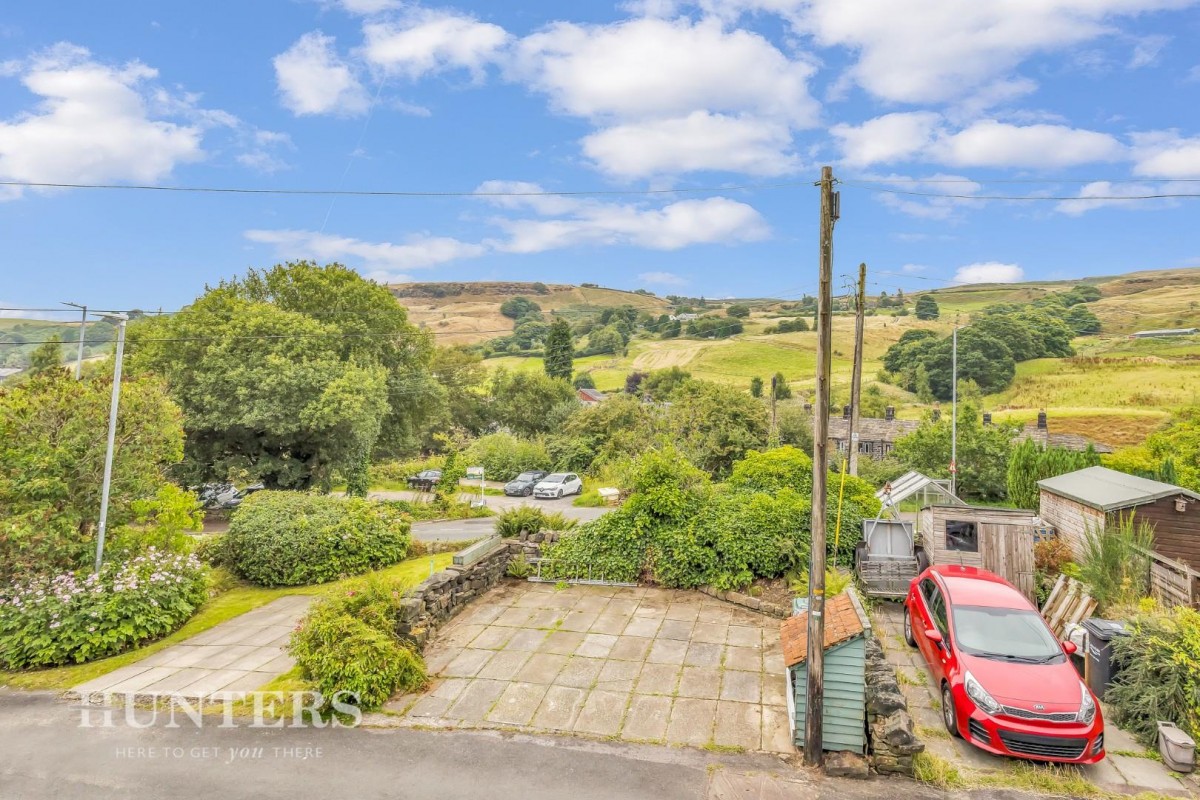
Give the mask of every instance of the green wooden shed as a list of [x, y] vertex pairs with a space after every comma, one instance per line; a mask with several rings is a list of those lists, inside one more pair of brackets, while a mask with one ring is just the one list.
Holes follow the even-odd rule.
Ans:
[[[823, 748], [828, 751], [849, 751], [860, 754], [866, 753], [865, 640], [870, 631], [870, 622], [855, 591], [852, 587], [825, 603], [823, 726]], [[784, 620], [781, 626], [781, 636], [788, 682], [788, 710], [795, 747], [802, 748], [804, 740], [807, 681], [807, 610]]]

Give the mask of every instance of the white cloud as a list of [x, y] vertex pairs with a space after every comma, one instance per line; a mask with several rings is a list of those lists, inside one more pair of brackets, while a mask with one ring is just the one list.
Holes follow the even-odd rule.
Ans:
[[1135, 163], [1133, 172], [1139, 176], [1167, 178], [1200, 178], [1200, 136], [1188, 138], [1180, 137], [1177, 131], [1164, 131], [1132, 134]]
[[698, 110], [730, 113], [747, 112], [783, 120], [799, 127], [816, 124], [819, 107], [809, 94], [806, 83], [816, 70], [809, 62], [791, 60], [764, 38], [747, 30], [726, 30], [717, 19], [701, 20], [640, 18], [603, 26], [585, 26], [561, 21], [520, 41], [511, 74], [549, 96], [557, 109], [571, 115], [593, 119], [627, 121], [682, 117]]
[[1137, 39], [1128, 64], [1130, 69], [1136, 69], [1156, 64], [1160, 54], [1170, 41], [1171, 37], [1164, 35], [1149, 35]]
[[1063, 49], [1114, 32], [1114, 19], [1159, 9], [1184, 8], [1195, 0], [1020, 0], [948, 3], [943, 0], [810, 0], [804, 2], [725, 0], [708, 0], [726, 6], [781, 6], [798, 30], [812, 34], [819, 45], [845, 47], [858, 55], [847, 77], [879, 98], [900, 102], [941, 102], [961, 98], [1007, 74], [1033, 54]]
[[520, 181], [488, 180], [476, 187], [475, 193], [488, 202], [501, 208], [514, 209], [528, 208], [540, 214], [550, 216], [565, 214], [577, 209], [583, 201], [573, 196], [547, 194], [545, 189], [537, 183]]
[[1119, 160], [1124, 154], [1124, 147], [1109, 134], [1057, 125], [1040, 124], [1021, 126], [984, 119], [956, 133], [940, 137], [933, 147], [933, 154], [941, 164], [964, 167], [1064, 167], [1096, 162]]
[[364, 27], [365, 41], [361, 52], [367, 61], [389, 74], [402, 75], [414, 80], [428, 74], [464, 67], [477, 77], [481, 76], [485, 66], [495, 61], [510, 39], [510, 35], [500, 26], [479, 21], [472, 17], [448, 11], [419, 8], [399, 21], [367, 23]]
[[360, 265], [381, 274], [399, 270], [426, 268], [447, 262], [480, 256], [486, 252], [486, 247], [451, 238], [420, 235], [408, 236], [403, 243], [371, 242], [313, 231], [283, 229], [279, 230], [247, 230], [243, 235], [251, 241], [273, 246], [277, 256], [284, 259], [305, 258], [320, 261], [344, 261], [353, 266]]
[[284, 105], [296, 115], [326, 114], [331, 113], [350, 115], [359, 114], [367, 110], [369, 99], [363, 87], [348, 64], [340, 58], [334, 47], [335, 39], [316, 30], [302, 36], [288, 50], [274, 58], [277, 84]]
[[1108, 181], [1098, 181], [1087, 184], [1080, 189], [1079, 194], [1080, 199], [1059, 202], [1056, 206], [1057, 211], [1072, 216], [1079, 216], [1089, 211], [1104, 207], [1150, 208], [1146, 201], [1124, 200], [1118, 198], [1140, 196], [1158, 193], [1161, 188], [1151, 184], [1141, 183], [1125, 183], [1115, 184]]
[[960, 283], [1012, 283], [1021, 281], [1024, 277], [1024, 270], [1016, 264], [1008, 264], [997, 262], [981, 262], [960, 267], [956, 272], [953, 280]]
[[877, 163], [891, 163], [905, 161], [927, 149], [932, 142], [936, 131], [941, 123], [941, 116], [935, 112], [898, 112], [871, 119], [858, 126], [838, 123], [829, 130], [838, 140], [846, 163], [851, 166], [862, 167]]
[[684, 117], [623, 124], [593, 133], [582, 140], [583, 152], [603, 171], [619, 177], [632, 178], [706, 170], [723, 170], [755, 175], [777, 175], [794, 171], [798, 165], [797, 158], [790, 151], [792, 134], [786, 124], [747, 116], [736, 117], [696, 111]]
[[[100, 182], [128, 180], [151, 183], [166, 177], [178, 165], [202, 159], [201, 143], [204, 130], [213, 123], [187, 98], [175, 101], [171, 109], [161, 109], [154, 88], [147, 83], [157, 76], [157, 71], [135, 60], [117, 68], [94, 61], [86, 49], [63, 43], [53, 47], [24, 62], [10, 62], [5, 74], [18, 75], [26, 88], [40, 99], [35, 108], [0, 122], [0, 175], [7, 179], [40, 182]], [[168, 120], [169, 116], [187, 117], [186, 122]], [[7, 193], [7, 200], [20, 195], [15, 191]]]
[[925, 271], [929, 268], [926, 265], [909, 263], [905, 263], [901, 268], [901, 271], [907, 274], [917, 274]]
[[348, 13], [356, 15], [371, 15], [398, 8], [402, 5], [399, 0], [337, 0], [338, 5]]
[[668, 272], [659, 271], [653, 272], [640, 273], [637, 277], [640, 282], [653, 285], [680, 286], [688, 285], [689, 281], [681, 276]]
[[905, 194], [909, 192], [929, 193], [935, 195], [974, 195], [982, 190], [983, 185], [962, 176], [950, 174], [935, 174], [920, 178], [892, 174], [880, 176], [865, 175], [865, 180], [877, 180], [888, 186], [892, 192], [882, 191], [877, 194], [877, 198], [883, 205], [907, 215], [922, 219], [947, 220], [952, 218], [963, 208], [980, 206], [984, 201], [960, 197], [921, 196]]

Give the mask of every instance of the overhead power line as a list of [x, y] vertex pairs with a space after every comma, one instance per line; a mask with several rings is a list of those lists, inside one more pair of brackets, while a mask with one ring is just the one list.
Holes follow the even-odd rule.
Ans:
[[1129, 195], [1096, 195], [1090, 196], [1068, 195], [994, 195], [946, 193], [899, 189], [857, 181], [841, 181], [841, 185], [875, 192], [909, 196], [970, 200], [981, 200], [1035, 202], [1041, 201], [1064, 202], [1129, 201], [1141, 201], [1163, 199], [1200, 198], [1200, 192], [1156, 193]]

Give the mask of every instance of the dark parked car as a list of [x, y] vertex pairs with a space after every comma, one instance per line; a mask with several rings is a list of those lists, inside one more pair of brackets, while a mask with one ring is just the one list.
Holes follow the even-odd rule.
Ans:
[[421, 471], [421, 472], [408, 478], [407, 483], [411, 489], [423, 491], [429, 491], [440, 482], [442, 471], [435, 469]]
[[202, 509], [212, 511], [236, 509], [247, 496], [264, 488], [262, 483], [253, 484], [239, 490], [231, 483], [225, 482], [223, 483], [211, 483], [191, 488], [197, 495]]
[[549, 474], [547, 471], [537, 470], [533, 470], [523, 472], [504, 486], [504, 494], [508, 496], [530, 496], [533, 492], [534, 486]]

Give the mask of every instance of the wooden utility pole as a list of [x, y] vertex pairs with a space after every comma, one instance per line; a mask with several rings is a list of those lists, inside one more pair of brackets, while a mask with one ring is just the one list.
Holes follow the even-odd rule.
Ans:
[[855, 298], [856, 321], [855, 326], [855, 343], [851, 390], [851, 412], [848, 461], [850, 475], [857, 476], [858, 470], [860, 406], [864, 326], [866, 302], [865, 298], [866, 284], [866, 264], [861, 262], [859, 269], [858, 283]]
[[823, 764], [823, 709], [824, 603], [826, 560], [826, 523], [830, 389], [832, 285], [832, 243], [834, 223], [838, 215], [838, 195], [833, 192], [834, 181], [831, 167], [822, 167], [820, 185], [820, 224], [816, 383], [811, 533], [806, 661], [807, 665], [804, 761], [809, 767]]

